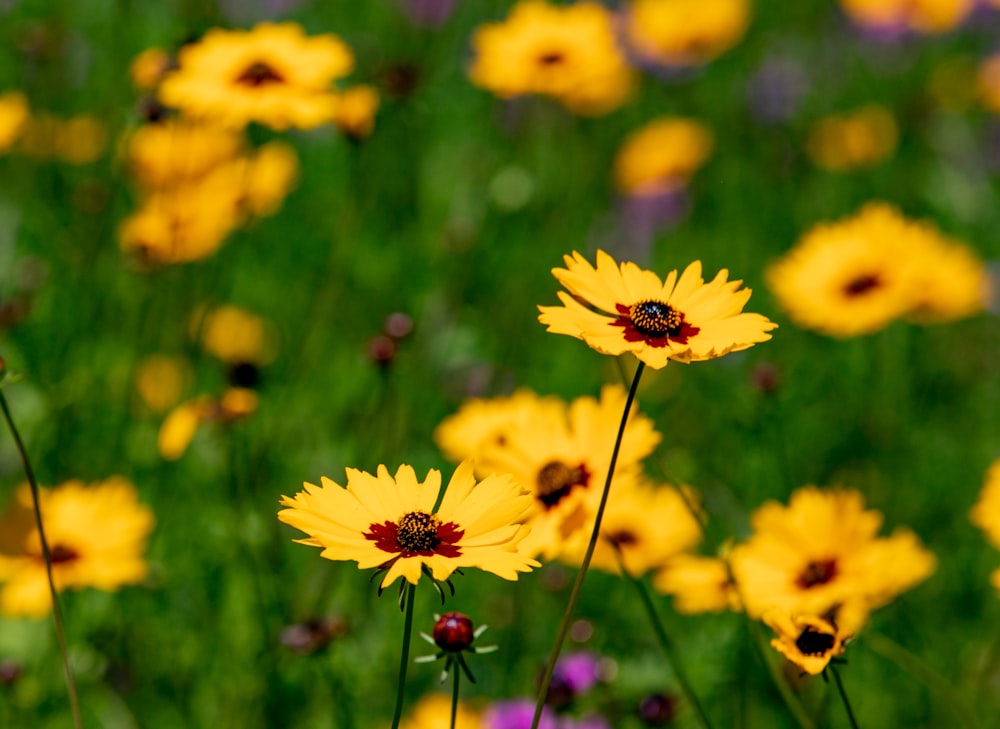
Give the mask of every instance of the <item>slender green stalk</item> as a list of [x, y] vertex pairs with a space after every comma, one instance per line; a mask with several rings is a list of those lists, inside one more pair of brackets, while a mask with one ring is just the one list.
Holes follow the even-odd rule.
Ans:
[[405, 681], [408, 664], [408, 659], [412, 630], [414, 605], [415, 585], [409, 584], [406, 589], [406, 598], [403, 641], [398, 680], [396, 704], [392, 725], [392, 729], [398, 729], [401, 717], [405, 690]]
[[69, 662], [67, 645], [64, 626], [53, 575], [51, 555], [43, 524], [40, 502], [39, 488], [25, 448], [12, 418], [6, 398], [0, 387], [0, 408], [17, 447], [31, 491], [34, 512], [52, 603], [55, 628], [67, 685], [68, 696], [75, 729], [82, 729], [82, 723], [74, 676]]
[[645, 364], [640, 361], [635, 372], [629, 391], [612, 453], [600, 502], [597, 510], [590, 540], [575, 581], [539, 688], [531, 729], [537, 729], [548, 692], [555, 666], [570, 626], [577, 601], [599, 537], [601, 524], [628, 418]]
[[840, 696], [849, 719], [852, 729], [859, 729], [858, 724], [854, 715], [840, 676], [834, 664], [830, 663], [828, 667], [832, 674]]
[[758, 658], [766, 667], [788, 710], [794, 717], [802, 729], [816, 729], [815, 724], [806, 712], [801, 703], [797, 698], [788, 683], [780, 673], [777, 665], [767, 659], [761, 646], [762, 641], [759, 631], [759, 625], [747, 616], [747, 624], [751, 637], [751, 643]]
[[980, 729], [982, 725], [972, 710], [962, 699], [949, 681], [918, 657], [888, 637], [877, 632], [866, 632], [864, 636], [864, 644], [868, 646], [875, 652], [892, 662], [911, 676], [941, 696], [966, 729]]
[[666, 632], [658, 612], [644, 583], [627, 571], [618, 551], [619, 562], [624, 578], [634, 586], [649, 617], [654, 631], [669, 664], [675, 675], [685, 697], [689, 704], [694, 708], [700, 723], [704, 729], [711, 729], [711, 724], [682, 666], [681, 662], [673, 644]]
[[453, 670], [454, 678], [453, 687], [450, 724], [450, 729], [455, 729], [456, 723], [459, 696], [460, 676], [461, 673], [459, 665], [454, 665]]

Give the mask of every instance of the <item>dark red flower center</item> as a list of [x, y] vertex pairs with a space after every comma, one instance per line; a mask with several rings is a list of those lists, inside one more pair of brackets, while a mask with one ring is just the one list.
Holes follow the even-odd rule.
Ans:
[[267, 85], [284, 83], [285, 78], [272, 67], [266, 63], [261, 61], [256, 61], [249, 66], [237, 77], [236, 82], [242, 85], [253, 87], [258, 87]]
[[640, 540], [634, 532], [626, 529], [620, 529], [605, 535], [605, 539], [618, 548], [632, 546], [638, 544]]
[[574, 467], [562, 461], [555, 460], [547, 463], [540, 469], [536, 478], [536, 499], [542, 503], [547, 510], [553, 508], [575, 488], [588, 486], [590, 475], [584, 463]]
[[843, 287], [843, 291], [846, 296], [852, 298], [862, 296], [881, 286], [882, 282], [878, 276], [873, 274], [866, 274], [855, 278], [850, 281]]
[[79, 558], [79, 553], [72, 548], [61, 544], [55, 544], [50, 549], [50, 558], [53, 565], [69, 563]]
[[838, 566], [836, 560], [818, 560], [809, 563], [796, 580], [796, 585], [802, 589], [809, 589], [813, 587], [826, 584], [836, 578], [839, 572]]
[[540, 65], [550, 67], [559, 64], [565, 60], [565, 55], [559, 51], [549, 51], [539, 56], [538, 61]]
[[405, 513], [397, 522], [386, 521], [381, 524], [372, 523], [368, 531], [364, 533], [365, 538], [374, 542], [376, 547], [386, 552], [403, 557], [441, 555], [447, 557], [456, 557], [461, 555], [461, 548], [456, 544], [464, 535], [464, 531], [454, 522], [443, 523], [436, 515], [420, 511]]
[[835, 637], [831, 634], [819, 631], [812, 627], [806, 627], [796, 640], [795, 645], [802, 654], [806, 656], [821, 656], [833, 649], [835, 642]]
[[626, 341], [633, 342], [642, 341], [653, 347], [664, 347], [671, 341], [681, 344], [686, 344], [689, 338], [699, 333], [701, 329], [686, 322], [684, 314], [667, 303], [654, 300], [645, 300], [632, 305], [615, 304], [619, 315], [610, 325], [624, 327]]

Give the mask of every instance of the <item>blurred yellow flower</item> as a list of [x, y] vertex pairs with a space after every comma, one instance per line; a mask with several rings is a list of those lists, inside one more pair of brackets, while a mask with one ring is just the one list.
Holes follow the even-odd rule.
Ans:
[[345, 90], [340, 94], [335, 114], [334, 122], [342, 132], [355, 139], [362, 139], [368, 137], [373, 130], [376, 116], [380, 102], [378, 91], [370, 85], [358, 85]]
[[840, 0], [841, 7], [850, 19], [859, 26], [880, 30], [905, 29], [927, 34], [938, 34], [951, 30], [965, 20], [975, 7], [976, 0]]
[[614, 165], [616, 185], [625, 193], [642, 192], [645, 188], [668, 189], [685, 186], [693, 175], [705, 162], [711, 153], [714, 142], [712, 132], [702, 124], [694, 120], [677, 117], [662, 117], [631, 133], [621, 146], [616, 156]]
[[[615, 487], [614, 498], [608, 501], [601, 525], [600, 539], [593, 554], [591, 566], [613, 574], [618, 574], [622, 563], [629, 575], [638, 577], [653, 569], [663, 567], [669, 560], [695, 545], [702, 539], [702, 529], [676, 488], [665, 486], [655, 488], [640, 482], [626, 481], [621, 488]], [[580, 565], [586, 551], [590, 537], [590, 529], [580, 529], [567, 537], [558, 559], [573, 565]], [[690, 504], [698, 498], [689, 488], [684, 487]]]
[[810, 131], [807, 142], [807, 151], [814, 164], [820, 168], [832, 171], [841, 171], [873, 167], [890, 157], [896, 149], [898, 137], [897, 125], [891, 113], [882, 106], [873, 104], [848, 113], [826, 117], [818, 122]]
[[393, 477], [381, 464], [376, 475], [348, 468], [346, 488], [323, 476], [321, 486], [305, 483], [305, 490], [292, 497], [282, 497], [278, 519], [310, 535], [297, 542], [323, 548], [321, 557], [338, 561], [356, 561], [360, 570], [374, 567], [387, 570], [380, 587], [387, 587], [400, 577], [415, 585], [427, 569], [435, 580], [447, 580], [456, 569], [473, 566], [512, 581], [539, 564], [518, 550], [527, 528], [521, 523], [531, 506], [531, 497], [509, 475], [491, 475], [477, 483], [470, 462], [463, 462], [455, 471], [436, 510], [442, 482], [440, 471], [431, 469], [423, 482], [419, 482], [412, 467], [402, 464]]
[[[1000, 549], [1000, 458], [992, 463], [987, 472], [982, 490], [976, 503], [970, 513], [970, 519], [972, 523], [983, 530], [989, 540], [996, 548]], [[991, 574], [991, 583], [1000, 591], [1000, 567]]]
[[177, 403], [191, 378], [190, 368], [183, 358], [161, 355], [151, 355], [142, 359], [137, 366], [135, 378], [135, 386], [142, 400], [153, 412], [160, 413], [164, 412]]
[[606, 253], [598, 250], [596, 269], [579, 253], [564, 257], [567, 269], [553, 268], [553, 274], [568, 291], [557, 292], [563, 307], [540, 307], [539, 320], [550, 332], [569, 335], [580, 339], [599, 352], [614, 355], [630, 352], [650, 367], [660, 369], [671, 360], [683, 362], [703, 361], [746, 349], [772, 337], [768, 332], [778, 326], [759, 314], [741, 312], [751, 293], [751, 289], [740, 289], [741, 281], [728, 281], [728, 270], [722, 270], [708, 284], [703, 281], [700, 260], [690, 264], [680, 276], [672, 270], [663, 282], [654, 272], [641, 269], [631, 261], [618, 264]]
[[130, 74], [133, 85], [138, 89], [144, 91], [150, 91], [157, 85], [169, 68], [171, 63], [170, 55], [163, 48], [153, 47], [140, 52], [132, 61], [130, 68]]
[[256, 217], [265, 217], [275, 213], [297, 181], [299, 166], [297, 154], [292, 147], [281, 142], [270, 142], [259, 148], [255, 154], [246, 161], [242, 179], [242, 193], [241, 204], [247, 213]]
[[684, 66], [699, 65], [709, 62], [733, 46], [743, 37], [750, 22], [750, 0], [633, 0], [624, 9], [624, 31], [629, 44], [644, 61], [670, 66]]
[[81, 165], [92, 163], [101, 157], [107, 146], [107, 130], [102, 121], [90, 115], [79, 115], [63, 119], [44, 112], [31, 114], [22, 130], [18, 150], [28, 156], [46, 159], [52, 158], [72, 164]]
[[12, 146], [20, 134], [29, 116], [29, 107], [25, 96], [20, 92], [15, 92], [0, 94], [0, 152], [4, 152]]
[[[444, 729], [451, 726], [451, 714], [452, 702], [451, 697], [441, 693], [431, 693], [423, 695], [400, 725], [400, 729]], [[469, 708], [466, 704], [459, 702], [454, 725], [455, 729], [485, 729], [479, 713]]]
[[197, 312], [191, 324], [196, 331], [200, 328], [200, 338], [203, 349], [213, 356], [228, 364], [250, 363], [258, 365], [270, 362], [274, 359], [275, 339], [273, 328], [265, 319], [248, 311], [232, 305], [223, 305], [206, 312]]
[[976, 77], [976, 87], [978, 95], [985, 107], [994, 114], [1000, 114], [1000, 53], [988, 57], [980, 63]]
[[[113, 592], [123, 585], [140, 583], [146, 576], [147, 566], [143, 556], [146, 540], [154, 525], [153, 512], [139, 503], [134, 486], [123, 477], [112, 477], [88, 486], [77, 480], [68, 481], [52, 489], [41, 489], [40, 496], [46, 536], [52, 561], [53, 578], [58, 591], [90, 587]], [[19, 489], [15, 502], [0, 520], [0, 582], [5, 583], [0, 593], [0, 613], [11, 616], [45, 617], [51, 610], [51, 600], [39, 535], [35, 523], [30, 492], [26, 484]]]
[[596, 2], [585, 1], [563, 6], [551, 5], [540, 0], [523, 0], [514, 6], [506, 20], [480, 26], [472, 39], [474, 58], [469, 71], [471, 82], [504, 99], [531, 94], [550, 96], [575, 113], [590, 115], [604, 114], [622, 106], [633, 88], [633, 75], [616, 40], [613, 19], [609, 11]]
[[[581, 396], [568, 405], [540, 407], [531, 418], [521, 418], [504, 429], [503, 438], [484, 443], [475, 454], [476, 472], [482, 476], [494, 473], [509, 474], [532, 493], [527, 520], [530, 532], [521, 545], [522, 552], [532, 555], [542, 554], [546, 560], [558, 557], [568, 539], [581, 529], [588, 530], [592, 523], [607, 475], [613, 448], [626, 399], [625, 389], [618, 385], [605, 385], [599, 399]], [[614, 475], [613, 489], [618, 492], [639, 475], [639, 462], [653, 451], [661, 439], [652, 422], [636, 410], [631, 413], [626, 426]]]
[[764, 614], [763, 621], [777, 633], [777, 637], [771, 640], [771, 645], [789, 661], [811, 675], [817, 675], [824, 671], [831, 660], [843, 654], [845, 641], [851, 638], [860, 626], [847, 625], [815, 615], [803, 614], [792, 614], [779, 610], [771, 610]]
[[851, 490], [822, 490], [810, 485], [794, 492], [787, 507], [774, 501], [762, 505], [750, 518], [754, 532], [747, 541], [734, 547], [730, 555], [730, 563], [746, 613], [757, 618], [773, 607], [791, 614], [823, 615], [840, 605], [851, 603], [866, 611], [883, 606], [933, 573], [937, 562], [911, 531], [898, 527], [890, 537], [878, 538], [883, 516], [875, 510], [865, 510], [861, 493]]
[[334, 120], [337, 101], [332, 85], [335, 80], [350, 73], [353, 67], [353, 54], [341, 40], [332, 34], [307, 37], [300, 26], [294, 23], [273, 24], [264, 22], [249, 31], [209, 30], [200, 41], [183, 47], [178, 54], [178, 68], [165, 76], [159, 88], [159, 98], [166, 106], [179, 109], [188, 116], [210, 120], [227, 126], [240, 127], [255, 121], [280, 130], [290, 127], [312, 128]]
[[203, 395], [183, 403], [170, 412], [161, 425], [158, 436], [158, 451], [164, 460], [177, 460], [183, 456], [202, 424], [208, 422], [230, 423], [247, 417], [256, 411], [259, 401], [257, 393], [250, 389], [239, 387], [229, 387], [219, 398]]
[[724, 559], [690, 554], [680, 554], [670, 559], [663, 568], [654, 575], [653, 586], [659, 592], [673, 596], [674, 609], [683, 614], [692, 614], [739, 609], [739, 602], [735, 588], [731, 580], [728, 567]]
[[240, 132], [178, 117], [139, 126], [127, 140], [127, 153], [132, 174], [140, 184], [148, 188], [158, 188], [197, 180], [223, 164], [236, 158], [241, 154], [244, 144], [244, 137]]

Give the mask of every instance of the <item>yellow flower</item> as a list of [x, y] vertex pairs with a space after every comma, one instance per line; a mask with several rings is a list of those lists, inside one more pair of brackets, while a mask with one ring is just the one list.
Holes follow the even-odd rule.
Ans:
[[143, 402], [154, 412], [162, 413], [178, 402], [185, 387], [191, 378], [191, 370], [184, 359], [162, 355], [151, 355], [146, 357], [138, 364], [135, 379], [135, 386]]
[[553, 274], [569, 292], [557, 292], [563, 307], [540, 307], [539, 321], [548, 326], [548, 331], [577, 337], [599, 352], [614, 355], [630, 352], [652, 368], [663, 368], [671, 359], [685, 363], [716, 358], [770, 339], [768, 332], [778, 326], [761, 315], [741, 312], [751, 293], [750, 289], [739, 289], [742, 281], [728, 281], [728, 270], [722, 270], [707, 284], [703, 281], [700, 261], [690, 264], [678, 279], [677, 271], [671, 271], [664, 282], [654, 273], [629, 262], [618, 265], [608, 254], [598, 250], [596, 268], [591, 266], [580, 253], [565, 257], [566, 269], [553, 269]]
[[[580, 530], [591, 526], [607, 475], [613, 446], [627, 397], [624, 387], [606, 384], [599, 399], [582, 397], [557, 409], [548, 405], [530, 418], [523, 418], [508, 425], [502, 439], [485, 443], [477, 450], [475, 463], [477, 474], [507, 473], [532, 492], [527, 523], [531, 530], [520, 548], [529, 555], [543, 554], [546, 560], [555, 558], [563, 548], [564, 541]], [[613, 489], [617, 492], [639, 475], [639, 462], [654, 450], [660, 439], [651, 421], [634, 410], [627, 422], [615, 471]]]
[[611, 13], [598, 3], [586, 1], [564, 6], [550, 5], [539, 0], [524, 0], [515, 5], [507, 20], [478, 27], [472, 41], [475, 56], [469, 71], [471, 82], [504, 99], [530, 94], [550, 96], [572, 111], [581, 114], [598, 115], [610, 112], [624, 103], [633, 88], [633, 75], [617, 43]]
[[[988, 470], [980, 496], [970, 513], [970, 519], [973, 524], [984, 530], [990, 542], [1000, 550], [1000, 459], [996, 459]], [[991, 584], [1000, 591], [1000, 567], [991, 574]]]
[[274, 359], [275, 336], [271, 325], [264, 319], [248, 311], [232, 305], [221, 305], [207, 312], [198, 311], [191, 324], [197, 329], [200, 328], [200, 337], [202, 346], [206, 352], [228, 364], [248, 363], [253, 364], [266, 364]]
[[380, 586], [385, 588], [400, 577], [415, 585], [426, 568], [436, 580], [447, 580], [456, 569], [473, 566], [512, 581], [539, 564], [518, 551], [527, 530], [521, 521], [531, 507], [531, 497], [508, 475], [492, 475], [477, 483], [470, 462], [463, 462], [455, 471], [435, 512], [442, 481], [440, 471], [430, 470], [424, 482], [419, 482], [412, 467], [402, 464], [393, 478], [384, 466], [379, 466], [376, 475], [348, 468], [346, 488], [323, 476], [321, 487], [309, 483], [294, 497], [282, 497], [281, 504], [287, 507], [278, 513], [278, 519], [310, 535], [298, 542], [323, 548], [321, 556], [334, 561], [357, 561], [359, 569], [376, 567], [388, 570]]
[[839, 615], [836, 621], [810, 614], [791, 614], [778, 610], [771, 610], [761, 619], [777, 633], [778, 637], [771, 640], [771, 645], [787, 659], [807, 673], [814, 675], [822, 673], [832, 659], [844, 654], [844, 643], [852, 637], [860, 625], [846, 624]]
[[137, 89], [144, 91], [152, 90], [159, 82], [170, 67], [171, 59], [169, 54], [161, 48], [153, 47], [141, 52], [133, 59], [129, 69], [132, 82]]
[[127, 143], [128, 158], [133, 175], [146, 188], [157, 188], [197, 180], [224, 163], [233, 160], [240, 154], [244, 144], [244, 138], [240, 132], [200, 122], [178, 118], [172, 118], [160, 122], [142, 125], [132, 133]]
[[841, 171], [872, 167], [886, 160], [895, 150], [898, 138], [898, 130], [895, 120], [889, 111], [882, 106], [873, 104], [845, 114], [826, 117], [817, 123], [810, 132], [807, 143], [807, 149], [811, 159], [820, 168], [832, 171]]
[[728, 567], [724, 559], [690, 554], [681, 554], [670, 559], [663, 568], [657, 572], [653, 579], [653, 585], [656, 590], [664, 594], [672, 595], [674, 608], [680, 613], [691, 614], [739, 609], [739, 600], [730, 576]]
[[361, 139], [369, 136], [374, 128], [375, 118], [380, 102], [378, 91], [374, 87], [367, 85], [359, 85], [341, 92], [338, 102], [334, 120], [339, 129], [352, 138]]
[[747, 613], [756, 618], [772, 607], [791, 613], [823, 615], [840, 604], [857, 601], [870, 611], [891, 601], [896, 595], [926, 579], [935, 569], [936, 561], [909, 529], [897, 528], [890, 537], [877, 537], [883, 518], [877, 511], [865, 511], [861, 494], [852, 490], [823, 491], [815, 487], [805, 487], [794, 492], [787, 507], [775, 502], [768, 502], [754, 513], [751, 520], [754, 532], [746, 542], [733, 548], [729, 561]]
[[107, 132], [103, 123], [97, 118], [85, 114], [64, 119], [43, 112], [30, 115], [22, 129], [18, 149], [25, 155], [45, 159], [53, 158], [77, 165], [88, 164], [98, 159], [103, 153], [107, 145]]
[[[53, 577], [58, 591], [90, 587], [113, 592], [121, 586], [141, 582], [146, 576], [147, 566], [143, 556], [146, 540], [154, 524], [153, 514], [148, 508], [139, 504], [134, 486], [122, 477], [112, 477], [89, 486], [77, 480], [68, 481], [55, 488], [40, 492], [45, 531], [52, 561]], [[0, 582], [5, 583], [0, 595], [0, 611], [11, 616], [44, 617], [51, 611], [51, 601], [39, 535], [35, 523], [30, 492], [26, 485], [19, 490], [16, 502], [0, 521]]]
[[260, 397], [251, 389], [239, 387], [229, 387], [219, 399], [205, 394], [183, 403], [170, 412], [162, 424], [158, 436], [158, 449], [164, 460], [176, 460], [183, 456], [201, 425], [207, 422], [231, 423], [247, 417], [257, 410]]
[[435, 442], [447, 459], [453, 462], [476, 458], [484, 447], [494, 444], [502, 446], [507, 440], [507, 430], [534, 419], [557, 418], [564, 417], [565, 406], [559, 399], [551, 397], [542, 398], [528, 389], [520, 389], [511, 395], [493, 398], [474, 398], [465, 401], [457, 413], [445, 419], [434, 431]]
[[243, 194], [241, 200], [244, 210], [253, 216], [260, 217], [271, 215], [278, 210], [288, 193], [295, 185], [298, 175], [298, 158], [292, 146], [279, 142], [272, 142], [262, 146], [255, 155], [247, 160], [242, 177]]
[[982, 61], [978, 69], [976, 79], [976, 88], [979, 96], [986, 108], [995, 114], [1000, 114], [1000, 54], [993, 54]]
[[[622, 488], [615, 488], [614, 499], [609, 499], [602, 521], [600, 539], [593, 554], [591, 566], [617, 575], [620, 571], [619, 554], [628, 574], [638, 577], [653, 569], [661, 567], [678, 554], [696, 545], [702, 537], [701, 528], [676, 488], [667, 486], [656, 488], [637, 482], [626, 481]], [[590, 529], [580, 529], [568, 537], [559, 558], [570, 564], [579, 565], [586, 551], [590, 537]], [[685, 487], [690, 502], [697, 497]]]
[[[418, 701], [409, 714], [400, 725], [401, 729], [444, 729], [450, 727], [452, 702], [449, 696], [439, 693], [431, 693], [425, 695]], [[458, 703], [454, 729], [482, 729], [483, 725], [480, 714], [471, 709], [463, 703]]]
[[933, 226], [904, 218], [895, 208], [883, 203], [870, 203], [852, 218], [815, 226], [802, 237], [795, 248], [767, 270], [767, 282], [781, 305], [799, 325], [834, 336], [847, 337], [876, 332], [904, 314], [927, 320], [946, 320], [973, 313], [983, 307], [986, 283], [985, 268], [970, 261], [970, 252], [943, 237]]
[[261, 23], [249, 31], [210, 30], [200, 41], [182, 48], [178, 55], [178, 69], [167, 74], [160, 85], [158, 98], [167, 106], [180, 109], [188, 116], [215, 121], [226, 126], [240, 127], [253, 120], [280, 130], [290, 127], [312, 128], [334, 120], [337, 101], [331, 86], [334, 80], [350, 73], [353, 67], [353, 54], [341, 40], [332, 34], [307, 37], [299, 25], [292, 23]]
[[20, 134], [29, 116], [29, 108], [25, 96], [19, 92], [9, 92], [0, 95], [0, 152], [4, 152], [12, 146]]
[[615, 177], [618, 188], [627, 193], [637, 192], [654, 187], [660, 189], [670, 189], [686, 185], [692, 176], [706, 161], [713, 147], [713, 135], [706, 127], [697, 121], [676, 117], [661, 117], [629, 135], [619, 150], [615, 160]]
[[840, 0], [841, 6], [850, 19], [860, 26], [877, 29], [888, 29], [903, 28], [926, 34], [944, 33], [956, 27], [971, 13], [975, 6], [976, 0]]
[[624, 30], [629, 43], [644, 60], [669, 66], [687, 66], [707, 63], [737, 43], [745, 33], [750, 20], [750, 0], [635, 0], [626, 6]]

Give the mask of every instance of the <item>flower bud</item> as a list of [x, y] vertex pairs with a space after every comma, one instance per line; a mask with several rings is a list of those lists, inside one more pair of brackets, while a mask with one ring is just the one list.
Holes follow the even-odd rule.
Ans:
[[444, 651], [457, 652], [470, 648], [475, 638], [473, 624], [470, 618], [459, 612], [450, 612], [438, 617], [433, 630], [433, 636], [435, 644]]
[[663, 693], [653, 693], [642, 699], [639, 705], [638, 715], [646, 727], [659, 727], [668, 725], [673, 719], [676, 713], [676, 702], [669, 696]]

